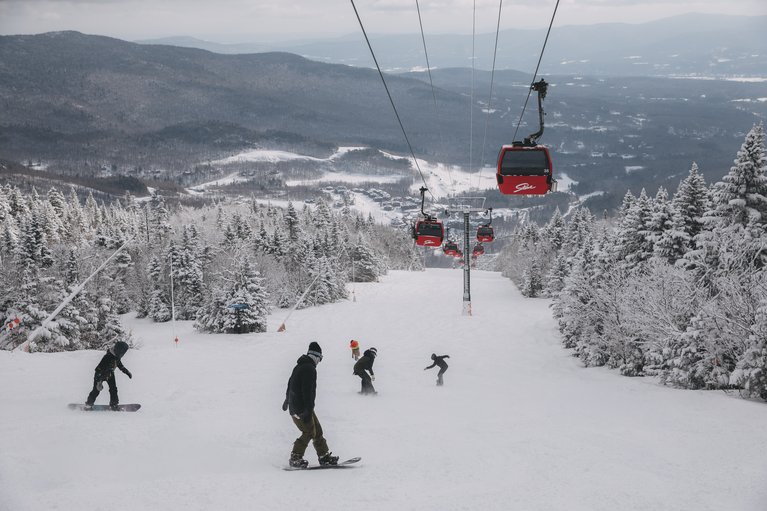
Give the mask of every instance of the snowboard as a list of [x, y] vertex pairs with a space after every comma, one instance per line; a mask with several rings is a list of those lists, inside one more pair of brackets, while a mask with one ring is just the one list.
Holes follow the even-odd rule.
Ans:
[[[68, 405], [69, 408], [74, 410], [91, 411], [113, 411], [109, 405], [93, 405], [90, 409], [86, 409], [86, 405], [83, 404], [72, 403]], [[140, 409], [141, 405], [139, 404], [120, 404], [117, 411], [134, 412]]]
[[284, 470], [289, 471], [318, 470], [325, 469], [332, 469], [353, 468], [355, 463], [359, 462], [361, 459], [361, 457], [355, 457], [350, 459], [346, 460], [335, 465], [312, 465], [304, 468], [290, 467], [284, 467]]

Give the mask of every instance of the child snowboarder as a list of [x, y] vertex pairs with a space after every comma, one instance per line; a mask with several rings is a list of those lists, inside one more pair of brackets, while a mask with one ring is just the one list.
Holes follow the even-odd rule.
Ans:
[[86, 401], [86, 409], [90, 409], [94, 404], [96, 399], [103, 387], [103, 382], [106, 381], [109, 387], [110, 401], [110, 407], [114, 410], [118, 410], [119, 400], [114, 371], [117, 367], [130, 378], [132, 379], [132, 373], [122, 365], [121, 359], [129, 349], [128, 344], [122, 341], [117, 341], [107, 352], [103, 357], [95, 369], [94, 380], [93, 387]]
[[356, 362], [360, 357], [360, 349], [359, 342], [355, 340], [351, 340], [350, 345], [350, 347], [352, 351], [352, 357]]
[[450, 358], [449, 355], [437, 356], [434, 352], [431, 356], [432, 361], [433, 361], [432, 365], [428, 366], [424, 370], [430, 369], [436, 366], [440, 367], [438, 374], [437, 385], [439, 386], [443, 385], [443, 375], [448, 368], [448, 364], [443, 360], [446, 358]]
[[360, 359], [355, 363], [353, 373], [361, 378], [361, 389], [360, 393], [364, 395], [369, 394], [377, 394], [373, 386], [372, 381], [375, 381], [375, 376], [373, 370], [373, 364], [377, 355], [377, 351], [374, 347], [365, 351]]
[[340, 457], [332, 455], [323, 434], [322, 427], [314, 411], [316, 393], [317, 365], [322, 359], [322, 350], [318, 343], [311, 342], [306, 355], [302, 355], [297, 361], [288, 382], [285, 400], [282, 406], [283, 411], [288, 410], [294, 423], [301, 433], [300, 437], [295, 440], [289, 461], [289, 465], [294, 468], [306, 468], [309, 462], [303, 458], [309, 442], [311, 440], [316, 451], [320, 465], [336, 465]]

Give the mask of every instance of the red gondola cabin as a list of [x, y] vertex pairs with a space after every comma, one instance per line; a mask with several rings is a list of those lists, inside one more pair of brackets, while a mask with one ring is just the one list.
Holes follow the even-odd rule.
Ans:
[[477, 257], [484, 254], [485, 250], [483, 245], [478, 243], [474, 247], [472, 252], [472, 256], [476, 258]]
[[494, 238], [494, 231], [491, 225], [482, 225], [478, 227], [477, 234], [477, 240], [480, 242], [493, 242]]
[[459, 249], [456, 243], [452, 241], [447, 241], [444, 246], [443, 249], [443, 253], [448, 256], [455, 256], [459, 250]]
[[418, 221], [414, 227], [416, 244], [420, 246], [426, 246], [437, 247], [441, 245], [444, 237], [444, 230], [442, 222], [432, 219], [424, 219]]
[[553, 168], [551, 158], [548, 150], [545, 146], [539, 145], [526, 146], [520, 143], [512, 145], [504, 145], [499, 153], [496, 176], [500, 193], [507, 195], [543, 195], [550, 191], [556, 191], [556, 183], [553, 179]]

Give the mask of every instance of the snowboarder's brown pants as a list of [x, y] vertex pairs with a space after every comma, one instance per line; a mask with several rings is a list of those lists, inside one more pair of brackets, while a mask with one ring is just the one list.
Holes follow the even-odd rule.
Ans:
[[320, 423], [314, 411], [309, 422], [304, 422], [299, 418], [291, 416], [294, 423], [303, 434], [295, 440], [293, 447], [293, 452], [303, 457], [310, 440], [311, 440], [319, 458], [328, 453], [329, 449], [326, 441], [323, 436], [323, 431]]

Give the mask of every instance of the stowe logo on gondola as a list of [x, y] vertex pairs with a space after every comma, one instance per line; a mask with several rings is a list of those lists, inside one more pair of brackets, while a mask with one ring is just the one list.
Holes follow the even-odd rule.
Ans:
[[529, 183], [520, 183], [515, 186], [515, 192], [519, 192], [536, 189], [536, 186]]

